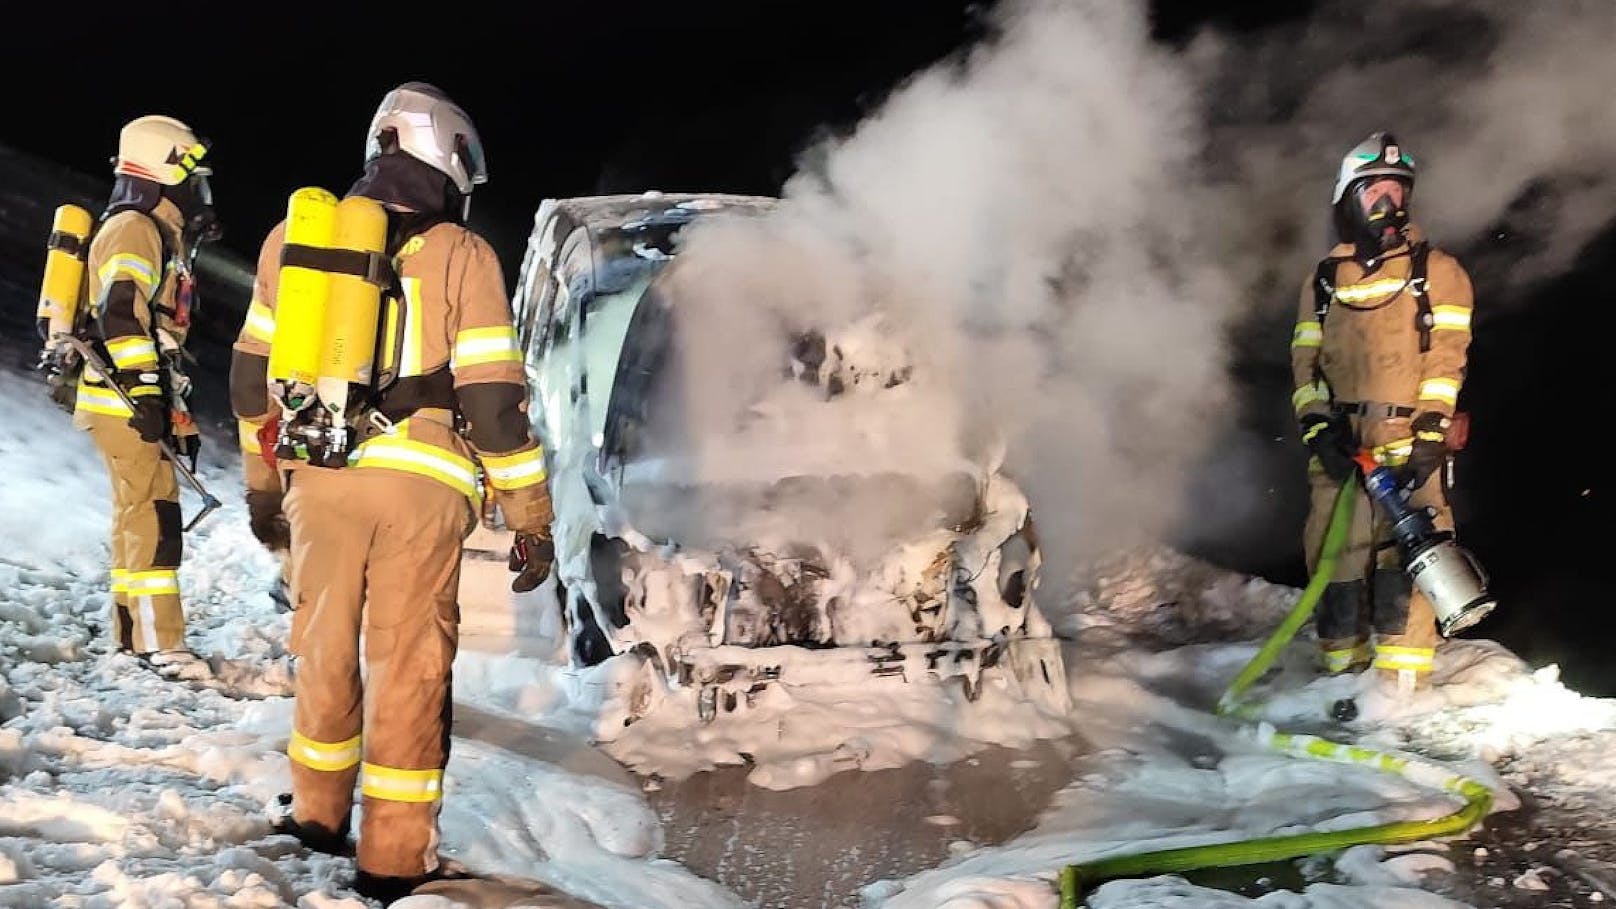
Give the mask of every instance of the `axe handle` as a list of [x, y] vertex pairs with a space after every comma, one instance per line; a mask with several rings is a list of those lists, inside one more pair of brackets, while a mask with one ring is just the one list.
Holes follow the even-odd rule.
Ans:
[[[222, 503], [207, 491], [196, 476], [182, 461], [165, 439], [157, 440], [161, 450], [180, 474], [188, 486], [203, 499], [204, 508], [182, 529], [188, 532], [203, 518], [220, 507]], [[69, 345], [83, 357], [87, 365], [95, 370], [131, 411], [136, 409], [132, 397], [111, 378], [111, 372], [91, 347], [81, 339], [68, 334], [59, 334], [55, 336]]]

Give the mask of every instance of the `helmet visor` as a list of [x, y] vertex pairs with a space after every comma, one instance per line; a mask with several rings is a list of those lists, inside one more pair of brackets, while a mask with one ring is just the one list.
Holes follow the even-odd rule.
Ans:
[[488, 182], [486, 159], [480, 142], [475, 136], [467, 137], [464, 133], [456, 135], [456, 150], [460, 156], [472, 184], [478, 185]]

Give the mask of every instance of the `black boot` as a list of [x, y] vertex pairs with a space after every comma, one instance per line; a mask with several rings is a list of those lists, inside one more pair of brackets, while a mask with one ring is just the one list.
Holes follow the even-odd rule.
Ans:
[[374, 875], [359, 869], [354, 884], [354, 890], [363, 897], [380, 902], [383, 906], [387, 906], [410, 895], [414, 889], [430, 880], [428, 876], [414, 877], [398, 877]]
[[353, 889], [363, 897], [381, 902], [385, 907], [412, 894], [415, 889], [433, 881], [465, 879], [472, 876], [465, 868], [453, 863], [445, 863], [423, 875], [412, 877], [397, 877], [372, 874], [361, 869], [357, 871]]
[[272, 818], [271, 825], [274, 832], [293, 836], [308, 849], [330, 855], [352, 857], [355, 851], [349, 839], [350, 822], [346, 819], [335, 833], [321, 824], [303, 824], [297, 821], [291, 811], [292, 795], [283, 793], [277, 798], [279, 809]]

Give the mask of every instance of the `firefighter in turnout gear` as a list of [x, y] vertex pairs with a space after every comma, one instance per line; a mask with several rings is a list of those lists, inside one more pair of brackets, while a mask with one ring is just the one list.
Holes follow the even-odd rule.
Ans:
[[[1413, 507], [1430, 508], [1438, 529], [1453, 530], [1446, 494], [1449, 432], [1462, 382], [1471, 335], [1472, 287], [1467, 273], [1452, 256], [1431, 246], [1407, 215], [1415, 180], [1415, 161], [1390, 133], [1374, 133], [1346, 154], [1334, 190], [1334, 219], [1339, 242], [1304, 281], [1292, 343], [1293, 401], [1303, 440], [1310, 449], [1310, 509], [1303, 538], [1310, 569], [1314, 569], [1338, 488], [1357, 476], [1352, 457], [1361, 449], [1395, 472]], [[1339, 673], [1372, 665], [1404, 692], [1428, 683], [1439, 636], [1431, 604], [1403, 571], [1390, 528], [1360, 491], [1351, 532], [1315, 614], [1325, 669]]]
[[[364, 172], [341, 203], [322, 190], [298, 190], [285, 220], [267, 235], [258, 260], [254, 299], [234, 347], [231, 392], [241, 430], [255, 531], [273, 528], [283, 508], [291, 544], [295, 713], [288, 747], [294, 788], [278, 826], [317, 850], [345, 850], [356, 782], [364, 803], [357, 841], [358, 891], [387, 903], [441, 874], [437, 823], [448, 751], [451, 701], [450, 670], [458, 645], [457, 591], [463, 540], [476, 526], [485, 496], [492, 496], [510, 530], [548, 540], [552, 516], [543, 452], [531, 436], [524, 373], [500, 264], [491, 246], [465, 226], [470, 193], [487, 178], [481, 143], [469, 117], [437, 88], [409, 82], [386, 94], [368, 130]], [[362, 280], [380, 288], [374, 363], [341, 418], [321, 425], [319, 405], [343, 412], [342, 393], [322, 383], [313, 408], [285, 377], [307, 323], [301, 282], [320, 268], [332, 273], [329, 319], [347, 318], [335, 303], [339, 278], [363, 292]], [[371, 205], [385, 216], [382, 255], [321, 248], [298, 211], [333, 211], [359, 225]], [[322, 356], [337, 356], [327, 339]]]
[[[84, 335], [113, 373], [108, 377], [87, 366], [79, 376], [74, 411], [75, 426], [88, 430], [105, 461], [112, 481], [111, 577], [114, 633], [118, 649], [137, 654], [162, 675], [193, 679], [209, 675], [207, 664], [187, 649], [178, 580], [183, 548], [181, 515], [175, 471], [160, 443], [194, 462], [200, 439], [185, 402], [191, 384], [182, 371], [182, 352], [195, 300], [191, 264], [199, 244], [220, 236], [208, 184], [207, 147], [183, 122], [155, 114], [130, 121], [120, 132], [113, 193], [86, 256], [88, 319]], [[132, 410], [108, 383], [116, 383], [135, 405]]]

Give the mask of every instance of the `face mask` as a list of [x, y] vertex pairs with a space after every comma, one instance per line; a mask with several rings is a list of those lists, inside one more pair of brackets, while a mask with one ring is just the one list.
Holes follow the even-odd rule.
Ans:
[[206, 176], [197, 176], [192, 178], [195, 183], [195, 195], [200, 205], [197, 211], [187, 217], [187, 232], [192, 239], [194, 245], [216, 242], [223, 237], [223, 227], [213, 207], [213, 200], [210, 184]]
[[182, 234], [188, 245], [194, 247], [199, 244], [218, 241], [223, 236], [223, 229], [212, 206], [213, 200], [211, 188], [206, 175], [197, 174], [177, 186], [165, 187], [164, 193], [179, 209], [184, 220]]
[[188, 245], [194, 248], [202, 244], [213, 243], [221, 240], [225, 230], [212, 208], [206, 208], [187, 218], [184, 234]]
[[1354, 191], [1353, 197], [1358, 206], [1360, 238], [1370, 247], [1385, 251], [1395, 247], [1401, 243], [1409, 221], [1405, 203], [1407, 192], [1401, 184], [1394, 181], [1375, 181]]

